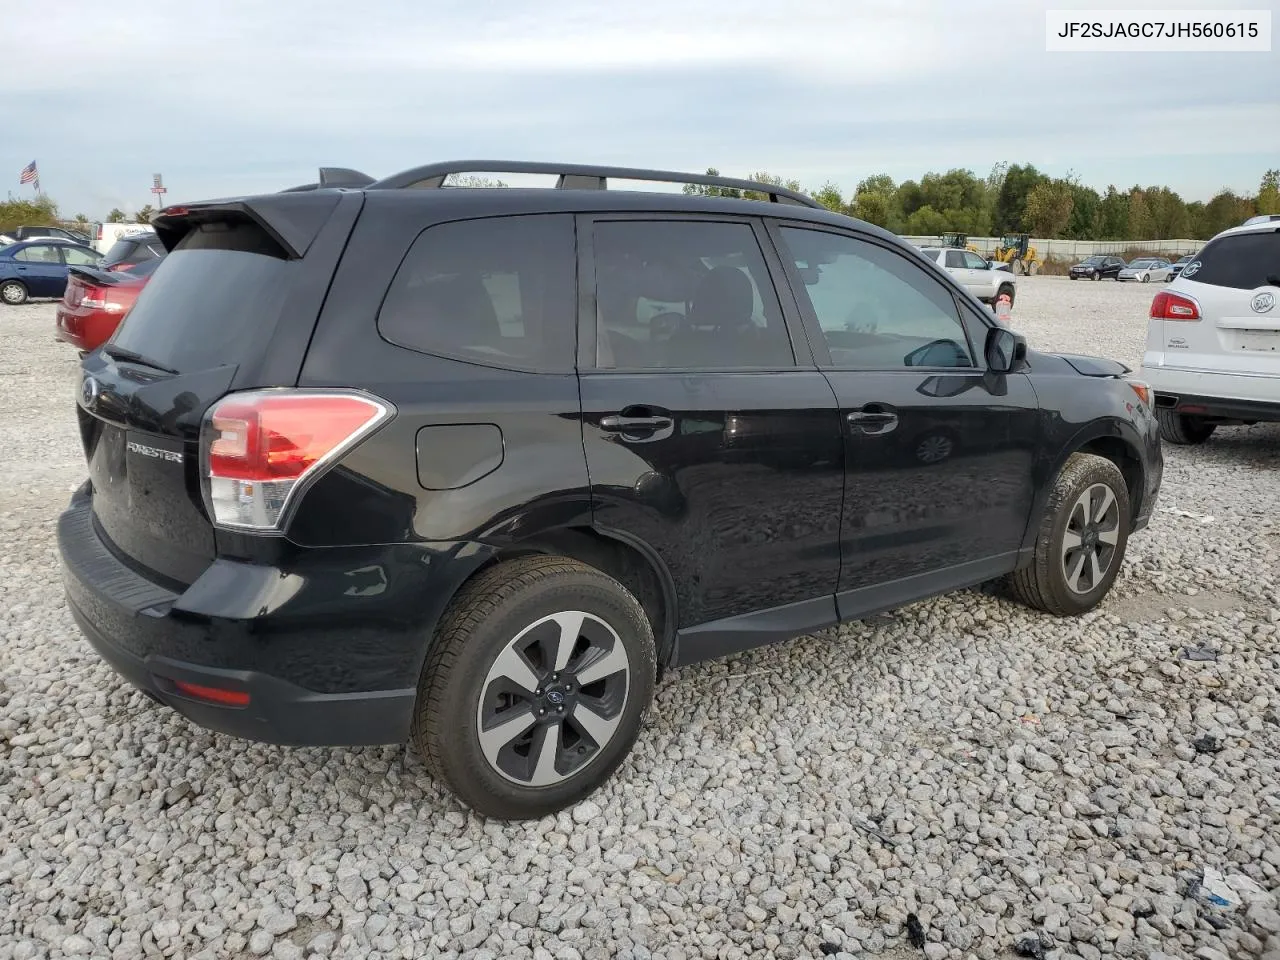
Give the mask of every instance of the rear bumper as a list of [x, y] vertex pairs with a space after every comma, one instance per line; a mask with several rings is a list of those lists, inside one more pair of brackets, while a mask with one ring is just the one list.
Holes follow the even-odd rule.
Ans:
[[[431, 568], [447, 568], [451, 577], [466, 565], [426, 562], [428, 550], [407, 546], [303, 551], [296, 562], [277, 567], [219, 560], [183, 591], [142, 576], [115, 555], [94, 523], [90, 495], [82, 489], [58, 521], [58, 540], [69, 608], [89, 642], [114, 669], [134, 685], [204, 728], [244, 738], [283, 745], [371, 745], [403, 742], [408, 737], [420, 673], [436, 618], [456, 586]], [[181, 692], [178, 682], [249, 695], [244, 706], [219, 705]]]
[[1203, 410], [1187, 411], [1195, 414], [1254, 421], [1270, 421], [1280, 419], [1280, 377], [1245, 375], [1199, 371], [1144, 364], [1139, 376], [1153, 388], [1157, 408], [1203, 407]]

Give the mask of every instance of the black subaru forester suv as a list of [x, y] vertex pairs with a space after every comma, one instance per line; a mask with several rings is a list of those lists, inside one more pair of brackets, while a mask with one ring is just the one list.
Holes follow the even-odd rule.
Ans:
[[[153, 223], [169, 254], [112, 340], [84, 359], [77, 414], [90, 474], [58, 525], [70, 609], [101, 656], [148, 695], [212, 730], [286, 745], [413, 744], [465, 804], [492, 817], [536, 817], [577, 802], [608, 778], [635, 743], [660, 670], [727, 655], [1003, 576], [1019, 599], [1053, 615], [1076, 615], [1099, 604], [1119, 571], [1128, 536], [1149, 521], [1163, 468], [1148, 389], [1114, 361], [1036, 353], [934, 264], [892, 235], [773, 185], [658, 171], [488, 161], [428, 166], [378, 181], [351, 170], [322, 170], [320, 182], [269, 195], [167, 208]], [[557, 189], [446, 188], [449, 175], [471, 171], [558, 174]], [[746, 191], [769, 201], [606, 189], [608, 178], [693, 183]]]

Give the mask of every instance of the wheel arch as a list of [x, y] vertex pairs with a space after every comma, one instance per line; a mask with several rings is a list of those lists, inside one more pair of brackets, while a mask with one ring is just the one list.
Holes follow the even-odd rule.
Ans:
[[1046, 481], [1036, 499], [1035, 509], [1029, 520], [1023, 547], [1029, 548], [1034, 546], [1040, 522], [1047, 508], [1052, 488], [1071, 456], [1078, 453], [1097, 455], [1115, 464], [1124, 478], [1130, 501], [1130, 517], [1137, 517], [1141, 514], [1146, 490], [1146, 478], [1138, 435], [1132, 426], [1117, 418], [1109, 418], [1092, 422], [1081, 429], [1065, 444], [1047, 472]]
[[547, 529], [496, 549], [458, 584], [453, 592], [455, 596], [469, 583], [495, 565], [516, 558], [541, 555], [568, 557], [595, 568], [612, 577], [624, 586], [636, 597], [649, 620], [653, 632], [660, 672], [669, 662], [674, 650], [678, 616], [678, 607], [673, 579], [659, 557], [643, 543], [613, 531], [604, 531], [591, 526], [566, 526]]

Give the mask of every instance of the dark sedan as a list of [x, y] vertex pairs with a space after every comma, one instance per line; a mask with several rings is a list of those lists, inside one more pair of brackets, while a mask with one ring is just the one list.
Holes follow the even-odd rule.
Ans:
[[98, 252], [89, 247], [62, 241], [37, 240], [17, 243], [0, 248], [0, 301], [7, 305], [19, 305], [33, 297], [61, 298], [66, 288], [69, 268], [75, 266], [97, 266], [102, 258]]
[[1126, 265], [1122, 258], [1112, 256], [1096, 255], [1088, 258], [1070, 268], [1069, 275], [1071, 280], [1084, 279], [1100, 280], [1106, 278], [1117, 279], [1120, 271]]
[[1194, 255], [1186, 255], [1181, 257], [1172, 264], [1170, 279], [1178, 276], [1186, 265], [1192, 260]]

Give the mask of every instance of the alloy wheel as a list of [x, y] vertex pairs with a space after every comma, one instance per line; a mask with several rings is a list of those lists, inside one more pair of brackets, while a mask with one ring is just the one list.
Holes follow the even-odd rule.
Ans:
[[499, 775], [523, 786], [544, 787], [557, 784], [577, 774], [599, 756], [619, 728], [630, 688], [630, 665], [624, 645], [614, 629], [597, 616], [581, 611], [565, 611], [542, 618], [524, 629], [502, 649], [485, 677], [476, 716], [477, 734], [484, 757]]
[[24, 296], [21, 286], [15, 283], [0, 285], [0, 295], [6, 303], [13, 304], [19, 304], [23, 302]]
[[1095, 483], [1082, 492], [1071, 508], [1061, 547], [1061, 564], [1068, 588], [1076, 594], [1087, 594], [1102, 582], [1114, 561], [1119, 540], [1119, 505], [1115, 494], [1106, 484]]

